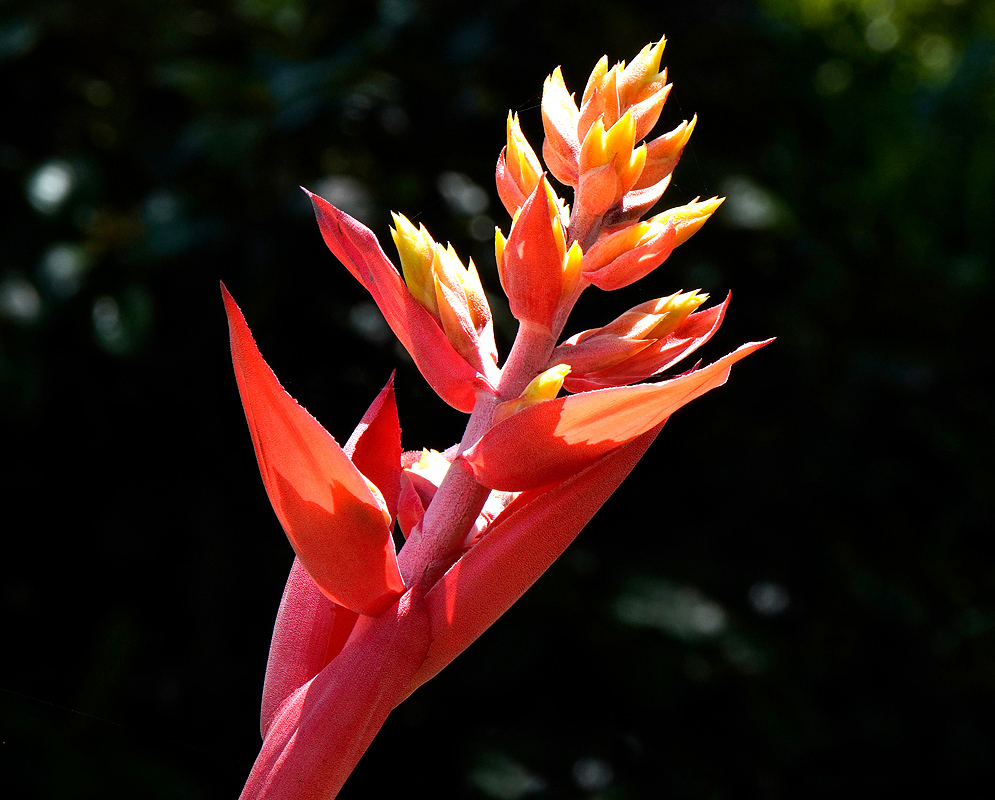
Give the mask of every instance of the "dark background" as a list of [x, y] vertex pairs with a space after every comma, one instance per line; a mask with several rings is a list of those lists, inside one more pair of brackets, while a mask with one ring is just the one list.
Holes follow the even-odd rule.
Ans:
[[[995, 676], [995, 563], [983, 554], [992, 530], [995, 424], [990, 384], [995, 174], [995, 3], [877, 0], [662, 3], [277, 0], [8, 1], [0, 5], [0, 448], [2, 471], [0, 754], [3, 795], [21, 798], [235, 798], [256, 754], [259, 697], [271, 626], [291, 555], [261, 486], [233, 379], [218, 283], [222, 278], [241, 304], [263, 352], [291, 392], [342, 441], [395, 366], [405, 448], [446, 447], [460, 437], [462, 418], [432, 395], [352, 279], [322, 245], [300, 183], [365, 219], [387, 243], [388, 210], [402, 211], [474, 259], [495, 291], [491, 230], [508, 222], [492, 184], [509, 107], [539, 149], [541, 80], [558, 64], [577, 93], [600, 55], [624, 60], [664, 33], [673, 88], [659, 131], [697, 112], [700, 122], [663, 204], [728, 194], [716, 218], [656, 273], [622, 293], [585, 295], [570, 330], [601, 325], [639, 301], [690, 287], [734, 297], [724, 328], [703, 352], [710, 361], [745, 341], [777, 336], [778, 342], [736, 366], [729, 384], [677, 414], [629, 480], [536, 587], [460, 659], [395, 712], [341, 794], [341, 798], [813, 798], [923, 790], [973, 798], [991, 786]], [[505, 353], [514, 328], [502, 311], [499, 343]]]

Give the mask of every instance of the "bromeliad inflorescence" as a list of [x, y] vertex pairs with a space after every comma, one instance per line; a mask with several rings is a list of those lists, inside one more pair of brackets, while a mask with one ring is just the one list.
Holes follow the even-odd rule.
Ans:
[[[665, 191], [697, 118], [645, 143], [671, 88], [659, 67], [664, 41], [645, 47], [629, 65], [598, 62], [577, 105], [558, 68], [545, 81], [541, 106], [545, 135], [542, 152], [547, 172], [573, 190], [571, 206], [555, 191], [514, 115], [508, 115], [507, 144], [496, 163], [497, 190], [512, 219], [508, 232], [496, 231], [495, 251], [500, 282], [519, 327], [513, 347], [500, 368], [487, 299], [475, 266], [397, 213], [392, 234], [402, 268], [399, 272], [368, 228], [310, 192], [321, 233], [330, 250], [366, 288], [432, 388], [451, 406], [470, 415], [462, 441], [445, 451], [402, 452], [392, 377], [343, 447], [284, 390], [263, 359], [233, 298], [223, 289], [237, 382], [267, 494], [297, 556], [278, 612], [264, 684], [261, 720], [263, 743], [242, 798], [333, 798], [393, 707], [449, 663], [517, 600], [561, 553], [631, 470], [675, 410], [726, 381], [732, 364], [766, 344], [751, 342], [708, 366], [648, 383], [708, 340], [720, 325], [728, 303], [702, 309], [708, 296], [694, 290], [644, 302], [603, 327], [578, 333], [557, 344], [571, 310], [585, 287], [612, 290], [629, 285], [651, 272], [703, 225], [722, 200], [695, 201], [641, 220]], [[406, 540], [397, 551], [391, 533], [397, 522]]]

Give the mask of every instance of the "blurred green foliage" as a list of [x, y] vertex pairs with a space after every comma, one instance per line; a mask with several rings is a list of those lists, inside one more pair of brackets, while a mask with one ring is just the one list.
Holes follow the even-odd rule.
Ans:
[[[363, 219], [385, 240], [390, 209], [401, 211], [474, 260], [493, 291], [492, 226], [508, 226], [491, 181], [510, 108], [538, 147], [541, 79], [558, 63], [575, 91], [602, 52], [621, 60], [664, 32], [674, 88], [660, 129], [698, 113], [699, 125], [664, 203], [723, 193], [729, 198], [713, 222], [637, 288], [583, 297], [572, 330], [600, 325], [646, 297], [699, 286], [717, 298], [735, 290], [726, 325], [705, 357], [775, 334], [778, 342], [737, 367], [728, 386], [678, 414], [632, 477], [549, 574], [460, 660], [396, 711], [341, 797], [598, 798], [827, 797], [857, 791], [968, 793], [990, 785], [995, 681], [995, 568], [983, 555], [993, 527], [995, 419], [991, 383], [995, 166], [995, 3], [984, 0], [711, 0], [696, 4], [411, 0], [354, 3], [299, 0], [37, 0], [0, 3], [0, 203], [0, 410], [7, 553], [0, 563], [6, 657], [0, 670], [0, 756], [9, 793], [22, 798], [235, 797], [257, 751], [256, 716], [269, 632], [291, 556], [262, 492], [230, 370], [218, 282], [222, 278], [243, 307], [263, 351], [287, 386], [336, 436], [344, 438], [396, 364], [405, 447], [445, 447], [459, 435], [461, 418], [432, 396], [363, 293], [321, 244], [300, 183]], [[515, 329], [495, 298], [502, 346]]]

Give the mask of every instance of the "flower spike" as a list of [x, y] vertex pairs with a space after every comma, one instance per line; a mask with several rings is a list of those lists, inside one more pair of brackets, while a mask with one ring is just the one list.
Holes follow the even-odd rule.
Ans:
[[[609, 290], [627, 287], [657, 268], [717, 210], [722, 199], [697, 200], [642, 220], [662, 195], [696, 124], [696, 117], [647, 142], [671, 89], [661, 61], [665, 41], [648, 44], [629, 64], [598, 61], [577, 105], [558, 67], [546, 79], [542, 92], [543, 164], [523, 134], [517, 114], [508, 113], [507, 140], [494, 168], [498, 193], [512, 220], [508, 234], [494, 232], [498, 276], [520, 330], [499, 369], [489, 304], [475, 266], [398, 213], [391, 236], [401, 259], [399, 273], [369, 229], [315, 195], [310, 195], [323, 238], [330, 249], [372, 295], [393, 331], [442, 400], [471, 415], [460, 442], [447, 450], [402, 451], [392, 377], [343, 448], [285, 392], [260, 355], [238, 308], [224, 291], [237, 381], [267, 493], [296, 553], [274, 629], [260, 719], [264, 741], [240, 800], [333, 799], [393, 707], [446, 666], [502, 614], [556, 559], [629, 473], [676, 410], [727, 381], [732, 365], [768, 343], [752, 342], [706, 366], [666, 378], [658, 377], [709, 340], [721, 325], [730, 300], [705, 308], [707, 293], [679, 292], [638, 304], [608, 324], [560, 339], [572, 308], [587, 285]], [[552, 190], [546, 171], [573, 191], [570, 207]], [[406, 539], [396, 554], [391, 531], [396, 521]]]

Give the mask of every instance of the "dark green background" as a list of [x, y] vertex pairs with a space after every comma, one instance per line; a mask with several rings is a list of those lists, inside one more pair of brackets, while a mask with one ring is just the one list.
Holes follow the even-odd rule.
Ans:
[[[340, 797], [593, 798], [809, 798], [924, 791], [972, 798], [991, 786], [995, 676], [995, 570], [986, 550], [993, 528], [992, 266], [995, 201], [995, 3], [886, 0], [659, 3], [415, 2], [12, 0], [0, 3], [0, 448], [3, 468], [2, 649], [0, 664], [0, 793], [17, 798], [235, 798], [258, 749], [257, 710], [270, 630], [291, 554], [262, 490], [230, 368], [219, 278], [242, 305], [262, 350], [290, 391], [342, 440], [395, 366], [405, 448], [446, 447], [459, 437], [462, 417], [441, 404], [369, 312], [362, 290], [323, 247], [299, 184], [331, 194], [386, 238], [390, 209], [402, 211], [476, 261], [490, 290], [498, 290], [486, 217], [508, 228], [492, 183], [509, 107], [539, 148], [541, 80], [557, 63], [576, 92], [601, 54], [623, 60], [665, 32], [673, 88], [660, 131], [697, 112], [700, 123], [663, 203], [729, 194], [717, 217], [652, 276], [622, 293], [585, 295], [569, 330], [601, 325], [637, 302], [682, 288], [735, 294], [724, 328], [702, 353], [709, 361], [746, 341], [778, 336], [778, 342], [736, 366], [729, 384], [676, 415], [634, 474], [540, 583], [456, 663], [393, 714]], [[497, 306], [504, 353], [514, 328]], [[446, 180], [464, 188], [455, 203], [439, 190]]]

